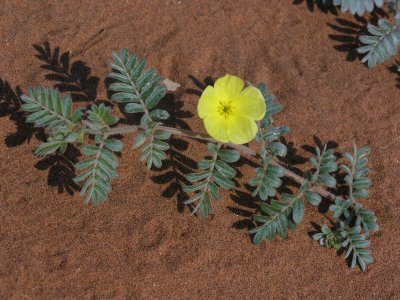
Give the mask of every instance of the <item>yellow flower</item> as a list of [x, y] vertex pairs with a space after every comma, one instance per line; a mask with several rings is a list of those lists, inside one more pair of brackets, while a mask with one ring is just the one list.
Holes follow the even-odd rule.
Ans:
[[238, 77], [230, 75], [226, 75], [215, 82], [214, 87], [208, 86], [201, 95], [198, 105], [198, 113], [201, 119], [203, 119], [205, 127], [210, 136], [219, 142], [226, 143], [242, 144], [247, 143], [254, 139], [257, 133], [258, 129], [257, 125], [255, 121], [261, 120], [264, 116], [266, 112], [266, 106], [264, 98], [260, 90], [253, 86], [249, 86], [244, 89], [244, 81]]

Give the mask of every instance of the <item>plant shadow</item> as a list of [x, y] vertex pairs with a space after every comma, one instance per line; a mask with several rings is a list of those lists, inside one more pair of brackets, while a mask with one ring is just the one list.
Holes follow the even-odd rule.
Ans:
[[73, 100], [76, 101], [96, 101], [98, 84], [100, 79], [95, 76], [91, 76], [91, 68], [86, 65], [86, 63], [79, 60], [72, 62], [69, 51], [60, 54], [60, 48], [58, 47], [51, 48], [50, 44], [47, 41], [42, 44], [34, 44], [33, 46], [37, 52], [36, 57], [44, 63], [40, 67], [51, 72], [45, 75], [46, 79], [54, 82], [54, 88], [58, 88], [61, 92], [66, 92], [70, 93]]
[[396, 76], [396, 87], [399, 88], [400, 88], [400, 61], [398, 60], [396, 60], [396, 63], [389, 67], [386, 68], [390, 71], [390, 73], [397, 75]]
[[[32, 45], [37, 52], [35, 56], [44, 63], [40, 67], [50, 71], [44, 78], [54, 82], [54, 88], [58, 88], [62, 92], [70, 93], [73, 101], [95, 101], [97, 96], [97, 91], [99, 78], [91, 75], [91, 68], [81, 61], [71, 62], [70, 52], [60, 53], [59, 47], [54, 47], [53, 51], [48, 42]], [[30, 141], [34, 135], [41, 142], [46, 141], [47, 137], [43, 128], [34, 128], [33, 124], [26, 123], [26, 117], [29, 115], [20, 108], [22, 104], [20, 97], [23, 93], [18, 86], [13, 90], [8, 82], [0, 79], [0, 117], [8, 116], [16, 125], [16, 132], [6, 136], [5, 143], [8, 147], [14, 147]], [[57, 186], [59, 194], [65, 192], [72, 194], [79, 189], [79, 185], [74, 183], [75, 171], [74, 166], [80, 153], [77, 148], [69, 145], [65, 154], [56, 153], [45, 157], [36, 163], [35, 167], [40, 170], [48, 170], [48, 176], [47, 181], [49, 186]]]
[[[333, 4], [333, 0], [293, 0], [292, 3], [294, 5], [299, 5], [305, 3], [307, 7], [310, 12], [314, 12], [316, 8], [320, 10], [321, 12], [326, 13], [331, 13], [337, 16], [340, 10], [338, 7]], [[376, 6], [374, 6], [374, 10], [370, 13], [368, 13], [371, 18], [371, 22], [378, 19], [379, 18], [388, 17], [388, 15], [383, 9]], [[357, 16], [359, 15], [355, 15], [352, 17], [359, 18], [363, 18], [359, 16]], [[349, 10], [346, 12], [350, 14]]]
[[[191, 184], [185, 177], [185, 175], [194, 171], [197, 167], [197, 162], [183, 154], [189, 147], [189, 142], [181, 138], [172, 135], [169, 141], [170, 147], [168, 154], [168, 158], [162, 169], [160, 170], [162, 173], [152, 177], [153, 182], [168, 186], [162, 191], [161, 195], [166, 198], [170, 199], [176, 196], [177, 198], [177, 208], [178, 212], [183, 213], [185, 208], [184, 202], [189, 198], [181, 186]], [[176, 94], [167, 94], [161, 101], [158, 108], [168, 111], [170, 118], [163, 123], [168, 126], [181, 129], [190, 130], [190, 127], [185, 119], [189, 119], [194, 115], [189, 111], [184, 110], [184, 102], [178, 99], [181, 93]]]
[[334, 46], [337, 51], [347, 53], [346, 60], [351, 62], [357, 60], [355, 59], [361, 60], [362, 56], [357, 52], [357, 48], [361, 46], [359, 40], [359, 36], [366, 33], [366, 27], [367, 22], [362, 18], [357, 18], [361, 21], [362, 25], [345, 19], [340, 18], [336, 18], [334, 23], [327, 23], [327, 25], [339, 33], [337, 34], [330, 34], [329, 38], [335, 41], [339, 42], [339, 44]]
[[[58, 88], [61, 93], [69, 93], [75, 102], [92, 102], [96, 101], [97, 95], [97, 91], [100, 79], [91, 75], [91, 68], [84, 62], [79, 60], [75, 61], [71, 61], [71, 56], [69, 51], [62, 53], [62, 55], [59, 47], [51, 47], [48, 41], [41, 44], [34, 44], [33, 47], [37, 52], [35, 56], [44, 63], [40, 67], [51, 72], [45, 75], [45, 79], [54, 82], [54, 88]], [[74, 165], [78, 160], [80, 153], [76, 147], [69, 145], [64, 154], [56, 153], [43, 158], [34, 166], [40, 170], [48, 170], [48, 186], [57, 187], [59, 193], [65, 192], [72, 194], [76, 191], [80, 190], [80, 186], [72, 180], [76, 176]]]
[[48, 177], [47, 181], [49, 186], [57, 187], [59, 193], [67, 192], [68, 194], [73, 195], [75, 191], [80, 190], [80, 186], [73, 181], [73, 178], [76, 177], [74, 164], [78, 162], [77, 158], [80, 154], [79, 150], [75, 147], [69, 144], [65, 154], [55, 153], [47, 156], [43, 158], [35, 164], [35, 167], [40, 170], [48, 170]]
[[21, 110], [21, 102], [20, 97], [23, 93], [18, 85], [14, 90], [11, 86], [8, 81], [0, 79], [0, 117], [9, 117], [10, 120], [15, 123], [16, 129], [14, 133], [7, 134], [5, 139], [5, 143], [7, 147], [15, 147], [29, 142], [34, 135], [41, 141], [45, 140], [44, 130], [40, 128], [34, 128], [33, 124], [26, 123], [27, 114]]
[[215, 81], [211, 76], [207, 76], [202, 80], [199, 79], [192, 75], [188, 75], [189, 79], [192, 81], [195, 86], [195, 88], [190, 88], [185, 90], [185, 93], [195, 95], [199, 97], [200, 97], [205, 88], [210, 85], [213, 86], [215, 82]]
[[299, 5], [305, 3], [306, 3], [307, 7], [310, 12], [314, 12], [316, 8], [320, 10], [321, 12], [326, 13], [331, 13], [337, 16], [338, 12], [338, 11], [337, 7], [333, 5], [333, 1], [331, 0], [325, 1], [325, 5], [322, 0], [317, 1], [313, 0], [293, 0], [292, 4], [295, 5]]
[[334, 46], [337, 51], [347, 53], [346, 60], [351, 62], [357, 60], [355, 59], [361, 60], [364, 55], [357, 53], [357, 48], [362, 45], [359, 41], [360, 35], [368, 34], [367, 26], [369, 23], [376, 24], [380, 18], [388, 17], [388, 14], [382, 9], [376, 7], [372, 13], [369, 13], [367, 17], [361, 17], [357, 15], [353, 16], [355, 21], [350, 21], [343, 18], [336, 18], [334, 23], [327, 23], [327, 25], [339, 33], [337, 34], [330, 34], [329, 38], [335, 41], [339, 42], [339, 44]]

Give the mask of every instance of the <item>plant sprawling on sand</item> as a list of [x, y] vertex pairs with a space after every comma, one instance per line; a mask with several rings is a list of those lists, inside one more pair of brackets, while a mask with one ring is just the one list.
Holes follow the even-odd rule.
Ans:
[[382, 63], [397, 54], [400, 43], [400, 0], [316, 0], [314, 1], [326, 7], [333, 6], [340, 6], [342, 12], [350, 11], [351, 14], [355, 15], [362, 16], [367, 12], [371, 12], [376, 8], [382, 8], [385, 2], [388, 4], [389, 10], [394, 14], [395, 24], [393, 24], [387, 20], [383, 19], [379, 19], [377, 25], [369, 24], [367, 26], [368, 33], [359, 36], [359, 41], [364, 45], [358, 48], [357, 47], [357, 52], [365, 56], [361, 59], [362, 63], [366, 62], [369, 68], [373, 68], [378, 64]]
[[[210, 135], [169, 127], [163, 124], [170, 114], [157, 106], [169, 90], [172, 81], [164, 80], [154, 68], [146, 69], [146, 61], [124, 49], [120, 54], [113, 53], [114, 62], [110, 65], [114, 71], [107, 76], [115, 81], [108, 87], [112, 93], [111, 100], [120, 104], [126, 114], [137, 114], [140, 118], [138, 124], [117, 127], [119, 118], [113, 114], [112, 109], [104, 104], [93, 104], [89, 107], [74, 109], [71, 97], [67, 95], [62, 97], [57, 89], [43, 88], [29, 88], [27, 95], [21, 97], [24, 103], [21, 108], [29, 113], [26, 121], [47, 129], [48, 140], [37, 147], [35, 153], [40, 156], [49, 155], [57, 151], [64, 153], [70, 144], [82, 146], [82, 152], [85, 157], [74, 166], [81, 172], [74, 180], [81, 185], [81, 196], [85, 195], [85, 203], [98, 203], [107, 199], [111, 189], [111, 180], [116, 177], [119, 162], [117, 154], [123, 150], [124, 144], [119, 138], [122, 134], [137, 133], [131, 147], [139, 148], [141, 161], [145, 162], [148, 168], [161, 168], [170, 148], [169, 141], [172, 134], [207, 141], [209, 155], [198, 162], [198, 172], [185, 174], [189, 184], [183, 187], [188, 196], [186, 203], [194, 214], [198, 212], [203, 218], [214, 212], [212, 201], [220, 202], [222, 198], [221, 189], [232, 190], [237, 185], [234, 179], [237, 174], [234, 164], [244, 155], [256, 157], [261, 161], [248, 185], [254, 190], [252, 196], [261, 201], [260, 213], [253, 216], [257, 227], [249, 231], [255, 244], [274, 239], [277, 235], [283, 238], [302, 221], [308, 204], [318, 207], [323, 201], [334, 201], [330, 208], [336, 221], [329, 226], [323, 225], [320, 232], [314, 235], [314, 239], [319, 240], [322, 245], [332, 247], [338, 251], [347, 250], [347, 257], [351, 257], [351, 267], [358, 265], [364, 270], [373, 260], [370, 254], [368, 237], [370, 232], [379, 230], [374, 212], [364, 208], [360, 200], [366, 198], [371, 182], [368, 178], [369, 170], [366, 166], [370, 149], [366, 147], [359, 149], [355, 144], [353, 154], [346, 153], [342, 156], [347, 162], [337, 166], [335, 152], [326, 146], [315, 148], [315, 157], [310, 158], [311, 169], [302, 177], [283, 167], [282, 160], [288, 152], [282, 138], [291, 130], [286, 126], [276, 126], [272, 118], [282, 109], [264, 83], [253, 86], [230, 74], [217, 80], [214, 86], [207, 87], [200, 99], [198, 110]], [[343, 174], [348, 193], [346, 200], [331, 193], [338, 189], [335, 177]], [[297, 193], [289, 194], [282, 189], [284, 176], [299, 184]], [[259, 152], [242, 145], [254, 139], [259, 144]]]

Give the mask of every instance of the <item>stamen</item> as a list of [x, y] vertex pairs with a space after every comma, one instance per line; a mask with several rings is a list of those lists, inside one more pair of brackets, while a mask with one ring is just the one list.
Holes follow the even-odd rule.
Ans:
[[231, 101], [225, 102], [221, 101], [219, 104], [218, 109], [218, 113], [225, 117], [225, 118], [232, 114], [233, 107], [232, 106]]

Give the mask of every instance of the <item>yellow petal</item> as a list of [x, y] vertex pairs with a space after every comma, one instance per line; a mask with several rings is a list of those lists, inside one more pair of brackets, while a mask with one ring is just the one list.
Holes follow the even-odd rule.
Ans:
[[231, 98], [237, 96], [242, 90], [244, 86], [244, 81], [238, 77], [228, 74], [221, 78], [220, 78], [215, 82], [214, 87], [216, 89], [217, 93], [223, 95], [227, 98]]
[[200, 118], [205, 118], [206, 116], [214, 113], [217, 112], [218, 103], [218, 94], [217, 94], [215, 89], [211, 86], [207, 86], [207, 87], [203, 92], [199, 100], [198, 107], [198, 113]]
[[212, 138], [213, 138], [218, 141], [223, 143], [227, 143], [229, 141], [228, 136], [228, 134], [226, 128], [226, 123], [225, 118], [222, 117], [218, 114], [214, 114], [210, 115], [207, 115], [204, 119], [204, 123], [206, 130]]
[[249, 86], [242, 91], [239, 95], [233, 99], [233, 104], [241, 115], [246, 116], [254, 120], [261, 120], [264, 116], [266, 112], [266, 104], [263, 96], [260, 90], [253, 86]]
[[247, 117], [240, 115], [235, 115], [228, 119], [226, 123], [229, 141], [235, 144], [244, 144], [249, 142], [255, 138], [258, 128], [255, 122], [251, 119]]

